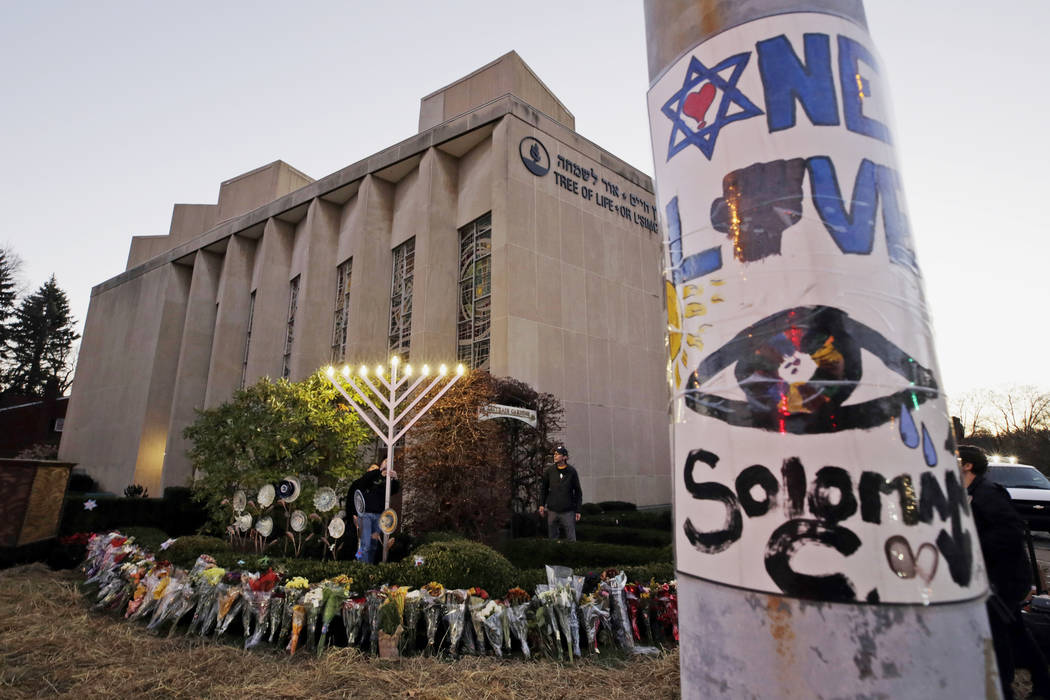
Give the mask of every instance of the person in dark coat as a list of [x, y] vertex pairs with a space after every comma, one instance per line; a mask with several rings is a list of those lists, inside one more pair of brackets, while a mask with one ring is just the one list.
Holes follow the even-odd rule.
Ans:
[[582, 501], [582, 491], [577, 471], [567, 462], [568, 452], [564, 446], [557, 446], [554, 451], [554, 465], [548, 468], [542, 477], [539, 513], [541, 517], [546, 516], [548, 527], [548, 535], [550, 539], [558, 539], [560, 529], [564, 530], [565, 538], [570, 541], [576, 541], [575, 524], [579, 520]]
[[1045, 658], [1022, 621], [1021, 608], [1030, 590], [1031, 571], [1025, 550], [1025, 524], [1014, 508], [1008, 492], [1000, 485], [987, 478], [987, 457], [979, 447], [960, 444], [958, 454], [964, 484], [971, 499], [971, 508], [989, 580], [991, 591], [987, 605], [1004, 698], [1010, 700], [1013, 696], [1011, 685], [1016, 665], [1030, 669], [1034, 689], [1033, 696], [1050, 699], [1050, 676]]
[[[362, 501], [364, 508], [358, 512], [355, 518], [359, 534], [359, 547], [356, 558], [369, 563], [376, 563], [379, 559], [379, 543], [382, 537], [378, 525], [380, 516], [385, 508], [385, 495], [387, 470], [387, 460], [384, 459], [381, 466], [371, 465], [367, 471], [349, 486], [347, 497], [348, 507], [356, 508]], [[401, 487], [395, 471], [390, 469], [391, 495], [398, 493]], [[361, 498], [356, 498], [359, 493]]]

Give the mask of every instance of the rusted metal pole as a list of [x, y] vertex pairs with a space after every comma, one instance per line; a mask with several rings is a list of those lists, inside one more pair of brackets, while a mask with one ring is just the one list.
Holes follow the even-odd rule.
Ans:
[[676, 568], [678, 572], [683, 698], [915, 697], [919, 698], [1000, 697], [999, 682], [984, 604], [987, 583], [966, 493], [961, 483], [896, 161], [886, 82], [868, 34], [861, 0], [645, 0], [650, 86], [648, 98], [658, 198], [666, 244], [669, 372], [672, 391]]

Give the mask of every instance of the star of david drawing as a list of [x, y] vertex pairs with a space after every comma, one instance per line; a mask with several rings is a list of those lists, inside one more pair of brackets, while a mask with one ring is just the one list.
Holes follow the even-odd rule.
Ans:
[[[750, 51], [731, 56], [710, 69], [694, 56], [690, 61], [682, 87], [660, 109], [673, 123], [668, 150], [667, 160], [690, 145], [694, 145], [710, 160], [714, 150], [716, 140], [721, 129], [730, 123], [760, 115], [764, 113], [739, 90], [737, 83], [750, 60]], [[721, 96], [714, 119], [709, 122], [705, 120], [706, 114], [720, 90]], [[684, 116], [692, 118], [700, 123], [695, 129], [685, 120]], [[730, 115], [729, 111], [734, 105], [740, 109]], [[728, 79], [721, 74], [731, 69]]]

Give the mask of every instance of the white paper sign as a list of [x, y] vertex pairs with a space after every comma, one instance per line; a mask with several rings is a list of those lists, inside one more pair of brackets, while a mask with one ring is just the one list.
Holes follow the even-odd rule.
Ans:
[[845, 19], [802, 12], [766, 18], [720, 33], [685, 55], [650, 89], [649, 105], [661, 219], [667, 244], [670, 375], [675, 401], [675, 515], [677, 568], [690, 575], [748, 589], [827, 601], [929, 603], [974, 598], [987, 589], [977, 539], [958, 469], [893, 145], [885, 80], [865, 32]]

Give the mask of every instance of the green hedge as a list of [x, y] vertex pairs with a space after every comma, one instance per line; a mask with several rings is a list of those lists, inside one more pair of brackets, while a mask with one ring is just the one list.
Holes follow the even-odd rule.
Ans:
[[589, 525], [595, 525], [665, 530], [669, 532], [672, 528], [672, 514], [670, 508], [662, 508], [653, 510], [606, 513], [585, 518], [583, 522]]
[[[204, 512], [190, 497], [188, 488], [170, 488], [165, 490], [165, 498], [129, 498], [91, 494], [81, 494], [69, 495], [65, 500], [60, 534], [72, 534], [80, 532], [99, 532], [124, 529], [131, 527], [147, 527], [159, 529], [171, 536], [191, 534], [203, 526], [205, 519]], [[89, 511], [84, 507], [87, 500], [95, 501], [95, 508]]]
[[575, 568], [607, 568], [613, 566], [645, 565], [654, 562], [670, 562], [672, 558], [671, 547], [648, 547], [577, 541], [573, 542], [535, 538], [513, 540], [507, 544], [504, 553], [511, 563], [521, 569], [541, 568], [545, 565], [561, 565]]
[[672, 535], [669, 529], [655, 529], [620, 526], [594, 525], [581, 522], [576, 524], [576, 535], [578, 540], [612, 544], [627, 544], [632, 546], [651, 547], [663, 547], [671, 544]]

